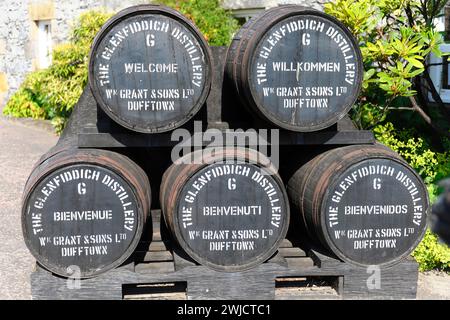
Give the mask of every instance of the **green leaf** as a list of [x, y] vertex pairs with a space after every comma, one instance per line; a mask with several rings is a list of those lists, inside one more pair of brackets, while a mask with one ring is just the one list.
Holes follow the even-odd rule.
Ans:
[[411, 57], [408, 57], [404, 59], [406, 60], [410, 63], [415, 67], [418, 68], [424, 68], [424, 67], [423, 63], [416, 59]]
[[367, 70], [364, 74], [364, 80], [369, 80], [376, 72], [376, 70], [374, 69], [371, 69]]
[[419, 75], [424, 72], [424, 69], [422, 68], [418, 69], [415, 69], [417, 70], [411, 72], [409, 75], [409, 77], [413, 78]]

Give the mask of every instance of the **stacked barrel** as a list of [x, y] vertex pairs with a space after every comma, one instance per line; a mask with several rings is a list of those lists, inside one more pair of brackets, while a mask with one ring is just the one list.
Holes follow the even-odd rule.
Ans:
[[147, 6], [143, 5], [123, 10], [106, 23], [96, 37], [92, 46], [89, 68], [89, 83], [98, 104], [114, 121], [131, 130], [144, 133], [155, 133], [169, 131], [183, 125], [198, 112], [206, 100], [211, 85], [211, 65], [210, 50], [202, 35], [188, 19], [174, 10], [160, 6]]
[[268, 122], [284, 129], [303, 132], [315, 131], [329, 127], [345, 116], [356, 100], [360, 90], [363, 72], [361, 55], [358, 45], [346, 27], [330, 16], [318, 11], [296, 6], [284, 6], [267, 11], [256, 18], [249, 20], [237, 34], [231, 44], [227, 58], [226, 73], [239, 97], [252, 114], [256, 114]]
[[428, 197], [426, 188], [420, 178], [408, 164], [392, 151], [380, 146], [356, 146], [336, 148], [319, 155], [301, 167], [288, 182], [288, 190], [293, 208], [297, 213], [309, 238], [343, 260], [358, 265], [391, 265], [399, 261], [413, 251], [423, 237], [426, 226], [426, 213], [428, 209]]
[[259, 152], [249, 149], [231, 147], [217, 151], [205, 149], [189, 154], [175, 162], [165, 173], [161, 187], [160, 195], [162, 210], [168, 226], [180, 246], [196, 261], [217, 270], [230, 272], [246, 270], [265, 261], [273, 255], [286, 235], [289, 223], [289, 205], [287, 195], [282, 181], [274, 167], [266, 165], [271, 162]]
[[95, 276], [120, 265], [132, 254], [140, 239], [150, 209], [150, 185], [145, 172], [127, 157], [106, 150], [68, 149], [49, 157], [35, 168], [28, 180], [25, 187], [22, 214], [23, 233], [27, 246], [40, 264], [58, 275], [71, 276], [75, 271], [72, 266], [78, 266], [77, 274], [82, 278]]
[[[290, 223], [302, 226], [292, 229], [294, 235], [306, 241], [304, 245], [318, 247], [346, 262], [358, 265], [391, 265], [409, 255], [424, 235], [428, 205], [427, 191], [419, 176], [394, 152], [379, 145], [354, 145], [331, 149], [301, 163], [291, 175], [282, 177], [268, 158], [258, 151], [240, 146], [208, 148], [189, 153], [165, 167], [160, 186], [152, 184], [153, 192], [159, 194], [159, 204], [174, 247], [179, 247], [197, 263], [221, 272], [236, 272], [253, 268], [272, 257], [286, 236]], [[150, 233], [151, 183], [157, 180], [151, 171], [145, 170], [128, 156], [111, 151], [61, 145], [43, 157], [35, 167], [25, 187], [22, 214], [23, 232], [26, 244], [39, 263], [53, 273], [63, 276], [72, 276], [74, 266], [79, 266], [82, 278], [93, 277], [119, 266], [129, 259], [143, 235]], [[322, 12], [294, 5], [288, 5], [268, 10], [247, 22], [235, 36], [228, 51], [223, 75], [232, 84], [226, 93], [238, 97], [242, 106], [263, 124], [259, 128], [279, 127], [283, 132], [313, 132], [330, 128], [346, 115], [359, 94], [363, 72], [361, 54], [352, 35], [340, 22]], [[93, 42], [89, 65], [89, 85], [97, 104], [106, 115], [130, 133], [154, 135], [173, 130], [192, 122], [204, 106], [210, 90], [213, 68], [211, 52], [202, 35], [192, 23], [178, 12], [162, 6], [142, 5], [123, 10], [105, 24]], [[151, 152], [171, 152], [155, 148]]]

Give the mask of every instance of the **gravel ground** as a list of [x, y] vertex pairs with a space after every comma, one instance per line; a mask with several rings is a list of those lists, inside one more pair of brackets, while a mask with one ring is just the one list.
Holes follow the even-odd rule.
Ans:
[[419, 273], [418, 290], [417, 295], [417, 299], [426, 300], [450, 300], [450, 274], [443, 272], [432, 271], [430, 272]]
[[25, 245], [22, 235], [20, 217], [20, 205], [23, 188], [34, 164], [39, 158], [57, 142], [57, 137], [43, 128], [31, 126], [31, 122], [12, 121], [0, 117], [0, 216], [2, 220], [0, 227], [0, 299], [31, 299], [29, 276], [34, 264], [34, 260]]
[[[21, 230], [20, 215], [20, 204], [23, 188], [34, 164], [39, 158], [57, 142], [57, 137], [50, 132], [48, 124], [26, 120], [20, 121], [0, 117], [0, 215], [2, 219], [0, 226], [0, 299], [31, 299], [29, 276], [34, 266], [34, 260], [24, 243]], [[450, 275], [442, 272], [428, 272], [419, 274], [418, 299], [450, 299]]]

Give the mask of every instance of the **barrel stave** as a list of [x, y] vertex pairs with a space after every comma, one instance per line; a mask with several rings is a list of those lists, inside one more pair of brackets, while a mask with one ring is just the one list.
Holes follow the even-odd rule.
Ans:
[[96, 101], [109, 117], [127, 129], [143, 133], [153, 133], [166, 132], [181, 126], [191, 119], [198, 112], [205, 102], [210, 89], [212, 72], [210, 48], [200, 32], [191, 21], [176, 11], [167, 7], [154, 5], [141, 5], [124, 9], [107, 21], [94, 40], [90, 54], [89, 71], [89, 84]]
[[[361, 87], [363, 71], [361, 53], [353, 36], [344, 25], [332, 17], [316, 10], [294, 5], [290, 5], [271, 9], [247, 22], [233, 41], [227, 56], [226, 75], [232, 81], [234, 89], [240, 97], [243, 103], [249, 110], [270, 123], [288, 130], [303, 132], [317, 131], [329, 127], [344, 117], [356, 100]], [[284, 23], [293, 23], [299, 19], [303, 21], [316, 20], [316, 23], [326, 23], [330, 29], [321, 31], [286, 31], [275, 40], [270, 40], [272, 29]], [[310, 63], [334, 65], [336, 70], [328, 75], [321, 72], [307, 74], [297, 66]], [[340, 47], [333, 45], [333, 36], [329, 30], [337, 31], [347, 41], [351, 54], [343, 53], [340, 57]], [[285, 39], [296, 32], [302, 36], [311, 36], [310, 43]], [[346, 76], [347, 72], [340, 67], [354, 70], [354, 81]], [[270, 70], [270, 64], [277, 62], [286, 67]], [[302, 93], [296, 93], [288, 98], [280, 89], [296, 92], [305, 91]], [[296, 80], [292, 78], [292, 67], [297, 62]], [[281, 43], [282, 50], [277, 49], [277, 42]], [[315, 103], [314, 107], [302, 104]], [[268, 49], [266, 41], [273, 44]], [[345, 87], [342, 92], [338, 87]], [[288, 105], [295, 102], [295, 106]], [[314, 57], [313, 52], [318, 52]], [[299, 58], [298, 52], [302, 53]]]
[[[39, 164], [32, 173], [25, 187], [22, 208], [22, 230], [26, 245], [39, 263], [52, 272], [61, 276], [71, 276], [73, 271], [69, 267], [74, 264], [79, 267], [79, 277], [84, 278], [94, 277], [122, 264], [132, 254], [138, 243], [150, 211], [151, 191], [147, 176], [142, 169], [126, 157], [110, 151], [89, 149], [68, 149], [53, 155]], [[49, 186], [51, 193], [42, 199], [43, 187]], [[34, 219], [40, 215], [41, 229], [37, 228]], [[42, 244], [42, 239], [49, 239], [46, 243]]]
[[[273, 236], [262, 238], [261, 230], [265, 228], [270, 229], [270, 210], [257, 207], [267, 200], [259, 198], [258, 194], [264, 199], [264, 191], [259, 190], [250, 178], [252, 172], [261, 170], [261, 162], [251, 162], [261, 155], [249, 149], [237, 148], [226, 148], [213, 154], [201, 150], [185, 156], [192, 159], [196, 159], [195, 163], [175, 163], [164, 175], [160, 193], [165, 221], [174, 238], [182, 249], [197, 262], [216, 270], [226, 272], [234, 272], [246, 270], [263, 262], [273, 255], [286, 234], [289, 221], [289, 206], [283, 184], [273, 167], [263, 169], [268, 174], [267, 178], [275, 185], [275, 194], [279, 196], [281, 214], [279, 226], [273, 229]], [[227, 165], [229, 170], [239, 167], [249, 171], [245, 177], [238, 174], [229, 172], [211, 179], [195, 195], [196, 199], [191, 201], [185, 197], [193, 195], [195, 190], [194, 185], [205, 177], [223, 170]], [[230, 216], [204, 215], [205, 207], [209, 210], [219, 210], [224, 205], [228, 211], [232, 207], [238, 210], [254, 210], [253, 215], [248, 211], [249, 216]], [[183, 226], [183, 212], [187, 212], [191, 209], [192, 215], [192, 227]], [[204, 235], [208, 234], [207, 238], [188, 238], [186, 229]], [[247, 239], [244, 235], [240, 244], [237, 238], [232, 240], [232, 234], [253, 234]], [[226, 186], [231, 180], [235, 183], [234, 189]], [[220, 241], [211, 237], [219, 237], [219, 235], [225, 236]], [[250, 249], [238, 247], [247, 245], [255, 247]], [[211, 249], [215, 245], [224, 247]], [[254, 208], [250, 209], [254, 201]]]
[[426, 228], [426, 216], [429, 204], [426, 188], [420, 178], [399, 155], [383, 146], [376, 145], [372, 146], [350, 146], [333, 149], [317, 157], [298, 170], [288, 182], [288, 192], [292, 205], [313, 242], [320, 245], [344, 261], [361, 266], [374, 265], [390, 266], [399, 262], [413, 251], [424, 235]]

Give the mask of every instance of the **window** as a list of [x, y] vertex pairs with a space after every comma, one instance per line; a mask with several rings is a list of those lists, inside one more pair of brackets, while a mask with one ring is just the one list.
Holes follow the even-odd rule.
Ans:
[[251, 9], [247, 9], [233, 10], [232, 14], [238, 21], [241, 26], [245, 24], [248, 20], [257, 15], [265, 9], [263, 8], [253, 8]]
[[40, 69], [47, 68], [51, 64], [52, 56], [52, 47], [51, 24], [51, 20], [41, 20], [36, 22], [38, 30], [37, 45], [37, 55], [38, 65]]
[[[440, 95], [443, 102], [446, 103], [450, 103], [450, 89], [449, 64], [447, 61], [448, 57], [440, 58], [431, 53], [429, 64], [430, 62], [429, 73], [430, 71], [430, 76], [436, 89]], [[440, 46], [441, 51], [446, 52], [450, 52], [450, 43], [445, 43]], [[430, 101], [434, 101], [430, 93], [429, 95]]]
[[[450, 77], [449, 62], [447, 61], [448, 57], [440, 58], [431, 53], [429, 61], [430, 66], [429, 69], [430, 76], [436, 89], [444, 103], [450, 103]], [[448, 53], [450, 52], [450, 6], [445, 6], [441, 13], [441, 16], [437, 17], [434, 21], [435, 26], [437, 31], [441, 32], [444, 36], [445, 43], [440, 46], [441, 51]], [[430, 92], [428, 95], [429, 100], [435, 102]]]
[[444, 36], [445, 41], [450, 41], [450, 5], [449, 7], [448, 5], [444, 7], [444, 14], [442, 18], [441, 19], [442, 23], [444, 24], [442, 32], [443, 31], [445, 31]]
[[446, 90], [450, 90], [450, 82], [449, 67], [449, 63], [447, 58], [446, 58], [444, 59], [443, 60], [443, 64], [442, 69], [443, 67], [442, 76], [442, 81], [441, 83], [442, 89]]

